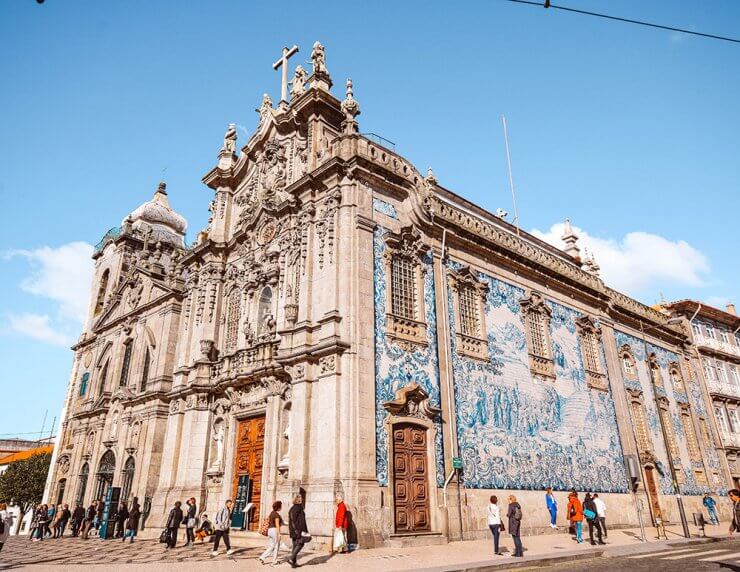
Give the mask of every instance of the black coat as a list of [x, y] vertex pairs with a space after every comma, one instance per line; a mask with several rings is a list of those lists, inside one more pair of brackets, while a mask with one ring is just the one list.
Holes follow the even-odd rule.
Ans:
[[521, 509], [519, 502], [509, 503], [507, 512], [509, 533], [513, 536], [520, 536], [520, 531], [521, 519], [515, 518], [515, 513], [517, 508]]
[[78, 523], [82, 522], [85, 517], [85, 509], [81, 506], [75, 508], [73, 513], [72, 514], [72, 522], [76, 522]]
[[179, 528], [180, 525], [183, 519], [183, 512], [181, 508], [176, 507], [170, 510], [167, 522], [167, 528]]
[[85, 519], [91, 522], [95, 519], [96, 513], [96, 508], [94, 505], [90, 505], [92, 506], [89, 506], [86, 512]]
[[59, 522], [64, 523], [66, 524], [69, 520], [71, 516], [71, 512], [67, 509], [63, 509], [59, 517]]
[[[593, 499], [589, 498], [588, 500], [584, 500], [583, 505], [583, 509], [592, 511], [594, 514], [598, 514], [597, 508]], [[589, 520], [593, 520], [591, 519], [586, 519]]]
[[125, 523], [129, 516], [129, 512], [127, 508], [123, 507], [120, 507], [117, 513], [117, 520], [120, 525], [122, 525]]
[[294, 504], [289, 511], [289, 534], [292, 540], [297, 540], [301, 538], [303, 532], [308, 533], [303, 505]]
[[126, 527], [127, 530], [133, 530], [134, 532], [138, 532], [138, 526], [140, 515], [140, 509], [138, 504], [133, 504], [127, 520]]

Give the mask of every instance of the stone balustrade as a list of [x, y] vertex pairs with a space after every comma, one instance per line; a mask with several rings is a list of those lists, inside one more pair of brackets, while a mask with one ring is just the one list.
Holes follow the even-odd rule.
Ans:
[[212, 381], [217, 382], [227, 379], [232, 379], [240, 377], [248, 377], [256, 371], [275, 364], [274, 359], [277, 353], [277, 342], [272, 340], [259, 342], [247, 348], [239, 350], [229, 355], [224, 356], [215, 363], [211, 365], [211, 377]]
[[740, 386], [731, 383], [714, 380], [707, 380], [708, 391], [713, 394], [726, 395], [739, 398], [740, 400]]
[[700, 335], [695, 335], [695, 344], [699, 347], [704, 347], [719, 351], [729, 355], [740, 357], [740, 346], [735, 345], [727, 342]]
[[720, 434], [722, 443], [725, 448], [729, 447], [733, 447], [740, 448], [740, 434], [733, 433], [729, 433], [721, 432]]

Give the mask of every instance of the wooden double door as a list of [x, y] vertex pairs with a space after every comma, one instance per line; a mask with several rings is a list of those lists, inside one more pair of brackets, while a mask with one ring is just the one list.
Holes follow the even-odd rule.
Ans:
[[411, 424], [398, 424], [393, 426], [393, 467], [394, 515], [396, 533], [406, 533], [427, 532], [431, 530], [429, 482], [427, 455], [427, 428]]
[[[265, 416], [239, 420], [237, 428], [237, 441], [235, 451], [235, 469], [232, 484], [232, 499], [234, 499], [232, 526], [237, 526], [241, 528], [242, 523], [249, 530], [258, 530], [259, 524], [265, 428]], [[249, 512], [248, 520], [244, 523], [243, 512], [248, 503], [253, 503], [254, 509]]]

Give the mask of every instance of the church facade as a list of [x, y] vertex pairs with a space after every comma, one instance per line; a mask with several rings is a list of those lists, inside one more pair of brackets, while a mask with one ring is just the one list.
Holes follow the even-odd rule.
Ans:
[[431, 171], [423, 175], [409, 161], [358, 131], [359, 108], [349, 79], [342, 102], [334, 96], [322, 45], [313, 46], [311, 76], [299, 66], [276, 107], [265, 94], [254, 135], [237, 151], [235, 126], [229, 126], [215, 167], [202, 180], [213, 192], [210, 222], [190, 248], [185, 244], [186, 221], [171, 208], [165, 185], [98, 243], [89, 319], [78, 341], [45, 500], [88, 503], [115, 486], [126, 501], [136, 496], [144, 505], [147, 527], [159, 529], [174, 501], [195, 497], [201, 509], [212, 515], [228, 498], [236, 500], [233, 527], [255, 530], [276, 498], [286, 503], [299, 491], [304, 493], [309, 528], [319, 543], [331, 536], [336, 495], [342, 495], [352, 512], [362, 546], [375, 546], [411, 537], [431, 542], [485, 534], [488, 496], [516, 494], [523, 505], [525, 531], [548, 527], [543, 488], [553, 486], [564, 508], [567, 489], [598, 492], [609, 506], [611, 523], [637, 525], [640, 501], [643, 521], [679, 520], [675, 494], [683, 495], [687, 514], [699, 509], [702, 492], [721, 493], [730, 477], [720, 461], [718, 434], [687, 332], [662, 313], [605, 286], [593, 258], [581, 258], [574, 233], [564, 235], [565, 250], [554, 248], [441, 186]]

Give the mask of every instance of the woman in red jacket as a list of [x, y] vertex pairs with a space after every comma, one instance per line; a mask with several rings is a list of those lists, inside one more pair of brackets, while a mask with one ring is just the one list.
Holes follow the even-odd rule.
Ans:
[[347, 531], [348, 525], [347, 512], [347, 508], [341, 495], [336, 495], [337, 509], [335, 517], [335, 528], [332, 549], [332, 553], [338, 552], [342, 553], [347, 551]]

